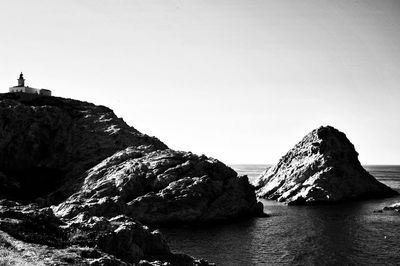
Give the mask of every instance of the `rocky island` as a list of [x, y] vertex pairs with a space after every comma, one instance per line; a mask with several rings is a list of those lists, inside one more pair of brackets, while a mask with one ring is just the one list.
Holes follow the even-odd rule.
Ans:
[[363, 168], [358, 159], [358, 154], [353, 145], [347, 138], [345, 134], [330, 126], [326, 126], [314, 130], [307, 135], [280, 159], [278, 164], [265, 171], [259, 178], [257, 186], [257, 192], [259, 197], [281, 201], [293, 205], [323, 204], [355, 199], [366, 199], [387, 197], [392, 196], [398, 193], [378, 181]]
[[238, 176], [235, 171], [215, 159], [170, 149], [158, 139], [141, 133], [116, 116], [109, 108], [75, 100], [22, 93], [0, 94], [0, 199], [0, 246], [18, 254], [29, 262], [42, 261], [46, 264], [105, 265], [125, 265], [129, 263], [140, 263], [144, 265], [196, 265], [207, 265], [206, 261], [196, 260], [188, 256], [171, 253], [159, 232], [150, 229], [142, 223], [149, 225], [187, 223], [211, 223], [258, 216], [263, 214], [262, 204], [257, 201], [253, 186], [249, 184], [247, 177]]

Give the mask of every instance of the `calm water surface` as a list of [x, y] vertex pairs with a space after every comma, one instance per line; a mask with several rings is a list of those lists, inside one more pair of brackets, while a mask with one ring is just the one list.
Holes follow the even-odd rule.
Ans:
[[[400, 265], [400, 214], [388, 211], [381, 213], [373, 212], [395, 202], [400, 202], [400, 196], [381, 200], [374, 200], [329, 206], [288, 206], [272, 201], [262, 200], [265, 212], [272, 216], [265, 218], [256, 218], [248, 221], [227, 225], [222, 225], [205, 228], [193, 228], [189, 227], [161, 229], [173, 250], [204, 258], [219, 265]], [[400, 192], [400, 166], [366, 166], [365, 168], [380, 181]], [[247, 174], [250, 180], [259, 175], [267, 167], [264, 165], [232, 165], [241, 174]]]

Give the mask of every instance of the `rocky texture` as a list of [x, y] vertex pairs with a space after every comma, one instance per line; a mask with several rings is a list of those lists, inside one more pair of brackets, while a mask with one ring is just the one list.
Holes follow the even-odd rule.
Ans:
[[145, 226], [125, 216], [121, 215], [108, 219], [103, 217], [80, 215], [71, 220], [65, 221], [56, 217], [50, 208], [38, 208], [35, 204], [25, 205], [19, 205], [18, 203], [2, 199], [0, 203], [0, 245], [23, 258], [32, 264], [37, 261], [47, 265], [128, 265], [133, 263], [141, 265], [151, 265], [159, 263], [163, 265], [210, 265], [202, 260], [197, 260], [185, 255], [171, 253], [165, 241], [158, 231], [151, 231]]
[[257, 202], [253, 188], [244, 177], [238, 177], [237, 173], [217, 160], [184, 152], [173, 151], [156, 138], [147, 136], [130, 127], [121, 119], [116, 117], [109, 108], [69, 99], [13, 93], [0, 95], [0, 182], [0, 192], [6, 198], [28, 203], [33, 201], [43, 206], [59, 204], [55, 209], [58, 216], [71, 218], [83, 211], [89, 214], [110, 217], [121, 214], [150, 223], [203, 222], [226, 220], [257, 215], [262, 213], [262, 206]]
[[146, 146], [136, 147], [130, 147], [111, 156], [88, 171], [83, 184], [79, 191], [55, 208], [56, 214], [61, 217], [71, 218], [80, 213], [105, 216], [123, 213], [140, 221], [147, 224], [163, 224], [195, 222], [199, 223], [228, 220], [262, 213], [262, 204], [257, 203], [253, 186], [249, 185], [247, 177], [238, 177], [237, 173], [217, 160], [184, 152], [179, 152], [168, 149], [160, 151], [151, 151], [152, 149]]
[[266, 171], [260, 178], [257, 185], [258, 189], [257, 193], [261, 197], [286, 202], [289, 204], [316, 204], [336, 202], [353, 199], [362, 199], [388, 197], [398, 193], [378, 181], [363, 168], [358, 159], [358, 155], [353, 145], [347, 138], [345, 134], [332, 127], [331, 126], [317, 128], [307, 135], [297, 144], [286, 155], [282, 157], [278, 164]]
[[46, 97], [21, 93], [0, 94], [0, 173], [0, 180], [8, 179], [0, 187], [0, 192], [8, 198], [18, 195], [16, 199], [28, 201], [51, 194], [50, 200], [54, 202], [61, 201], [71, 194], [71, 185], [76, 185], [79, 181], [80, 176], [87, 170], [114, 153], [129, 146], [150, 145], [154, 150], [167, 148], [167, 146], [157, 139], [143, 134], [128, 125], [121, 119], [116, 117], [109, 108], [75, 100], [52, 97]]
[[152, 224], [204, 223], [250, 217], [262, 214], [262, 204], [257, 202], [253, 186], [249, 184], [247, 177], [239, 177], [235, 171], [215, 159], [172, 150], [156, 138], [141, 133], [128, 125], [108, 108], [74, 100], [18, 93], [0, 95], [0, 199], [8, 199], [0, 202], [0, 233], [7, 244], [10, 254], [18, 254], [26, 258], [28, 262], [43, 261], [47, 264], [104, 265], [124, 265], [131, 263], [146, 265], [206, 265], [204, 261], [196, 261], [189, 256], [172, 254], [160, 235], [144, 226], [140, 222]]
[[384, 206], [384, 210], [391, 210], [395, 211], [400, 212], [400, 202], [396, 203], [395, 203], [389, 206], [385, 207]]

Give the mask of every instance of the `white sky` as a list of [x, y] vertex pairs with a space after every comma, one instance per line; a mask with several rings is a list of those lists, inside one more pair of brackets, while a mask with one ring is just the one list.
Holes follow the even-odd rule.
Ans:
[[274, 163], [307, 133], [320, 125], [331, 125], [346, 133], [360, 154], [360, 161], [365, 164], [400, 164], [400, 1], [373, 0], [325, 0], [218, 0], [178, 1], [88, 0], [72, 1], [44, 0], [38, 1], [0, 0], [0, 89], [5, 92], [16, 83], [20, 71], [24, 72], [27, 86], [51, 89], [54, 95], [88, 101], [110, 107], [129, 124], [144, 133], [156, 136], [173, 149], [184, 150], [215, 157], [226, 163]]

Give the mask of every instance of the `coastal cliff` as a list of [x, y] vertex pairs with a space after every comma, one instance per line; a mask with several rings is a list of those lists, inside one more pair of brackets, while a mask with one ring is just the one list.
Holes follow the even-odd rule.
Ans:
[[330, 203], [354, 199], [363, 199], [389, 197], [397, 194], [397, 192], [378, 181], [363, 168], [358, 159], [358, 154], [353, 145], [347, 138], [345, 134], [330, 126], [326, 126], [314, 130], [308, 134], [298, 143], [284, 156], [280, 160], [277, 165], [273, 166], [260, 176], [257, 184], [259, 197], [277, 200], [283, 202], [290, 204], [303, 204], [305, 205]]
[[[18, 93], [0, 95], [0, 199], [5, 199], [0, 206], [0, 229], [13, 244], [20, 241], [38, 245], [38, 250], [52, 250], [52, 255], [63, 254], [74, 246], [81, 247], [94, 247], [95, 258], [83, 259], [77, 255], [71, 255], [77, 264], [106, 257], [122, 263], [138, 263], [142, 260], [159, 260], [178, 265], [206, 265], [204, 261], [197, 261], [185, 255], [173, 255], [161, 238], [140, 223], [153, 224], [201, 223], [229, 221], [263, 214], [262, 204], [257, 201], [253, 186], [249, 184], [247, 177], [241, 177], [232, 169], [215, 159], [170, 149], [158, 139], [141, 133], [116, 116], [109, 108], [75, 100]], [[54, 230], [54, 236], [40, 236], [38, 221], [49, 221], [48, 226]], [[81, 241], [72, 236], [76, 230], [84, 235]], [[98, 239], [101, 234], [113, 235], [111, 239]], [[155, 246], [160, 247], [160, 252], [152, 253], [148, 250]], [[125, 254], [123, 250], [133, 250], [135, 255]], [[109, 244], [117, 250], [107, 250]], [[50, 243], [45, 239], [54, 239], [54, 244]], [[111, 265], [104, 262], [95, 265]]]
[[[71, 217], [84, 210], [88, 212], [106, 216], [122, 214], [147, 222], [154, 223], [196, 221], [203, 222], [253, 216], [260, 213], [262, 207], [257, 201], [253, 188], [244, 177], [239, 177], [236, 172], [217, 160], [204, 156], [198, 156], [189, 152], [175, 151], [170, 149], [158, 139], [141, 133], [116, 116], [109, 108], [75, 100], [24, 94], [2, 94], [0, 98], [0, 166], [0, 191], [3, 197], [25, 203], [35, 202], [43, 206], [58, 205], [56, 214]], [[78, 201], [82, 211], [74, 208]], [[116, 203], [115, 209], [111, 210], [111, 201]], [[148, 208], [149, 203], [159, 208]]]
[[150, 145], [155, 150], [167, 149], [167, 146], [156, 138], [148, 136], [127, 125], [123, 120], [117, 117], [109, 108], [75, 100], [52, 97], [46, 97], [30, 94], [18, 93], [0, 94], [0, 170], [3, 174], [3, 179], [9, 180], [8, 188], [0, 187], [0, 191], [8, 197], [29, 202], [33, 201], [40, 197], [48, 199], [50, 204], [63, 201], [70, 195], [84, 172], [112, 154], [129, 146]]

